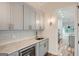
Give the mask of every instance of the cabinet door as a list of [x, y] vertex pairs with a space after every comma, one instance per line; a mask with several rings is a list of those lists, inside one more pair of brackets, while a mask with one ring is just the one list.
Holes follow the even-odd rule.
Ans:
[[13, 28], [11, 29], [14, 30], [23, 30], [23, 3], [22, 3], [15, 2], [11, 3], [11, 23]]
[[48, 51], [48, 40], [43, 40], [45, 41], [40, 42], [39, 49], [39, 54], [40, 56], [44, 56]]
[[44, 28], [44, 16], [43, 12], [39, 11], [37, 11], [36, 16], [36, 29], [39, 30], [43, 30]]
[[35, 23], [36, 20], [35, 15], [36, 17], [35, 12], [34, 8], [33, 8], [30, 6], [26, 4], [24, 4], [24, 29], [27, 30], [35, 30], [36, 21]]
[[40, 28], [40, 16], [39, 11], [36, 11], [36, 30], [39, 30]]
[[26, 4], [24, 4], [24, 30], [28, 30], [31, 29], [30, 20], [30, 7]]
[[40, 12], [40, 30], [43, 30], [44, 28], [44, 16], [43, 12]]
[[30, 13], [31, 11], [30, 18], [30, 25], [32, 26], [32, 30], [35, 30], [36, 28], [36, 12], [34, 8], [31, 8], [31, 9]]
[[5, 2], [0, 2], [0, 30], [9, 30], [10, 20], [10, 4]]

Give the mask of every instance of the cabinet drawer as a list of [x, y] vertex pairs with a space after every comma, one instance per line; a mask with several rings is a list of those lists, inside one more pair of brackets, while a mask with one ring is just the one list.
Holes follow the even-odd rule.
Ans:
[[38, 44], [41, 45], [42, 45], [49, 42], [48, 41], [47, 39], [42, 41]]

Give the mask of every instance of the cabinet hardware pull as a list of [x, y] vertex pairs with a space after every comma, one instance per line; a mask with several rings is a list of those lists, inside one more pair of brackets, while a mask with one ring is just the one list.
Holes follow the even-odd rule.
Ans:
[[79, 40], [78, 43], [79, 45]]

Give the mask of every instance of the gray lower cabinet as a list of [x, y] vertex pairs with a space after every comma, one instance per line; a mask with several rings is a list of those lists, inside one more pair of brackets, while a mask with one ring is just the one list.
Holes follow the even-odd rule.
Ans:
[[7, 55], [9, 56], [19, 56], [19, 53], [20, 52], [16, 51], [10, 54]]
[[48, 51], [48, 40], [45, 40], [39, 43], [39, 56], [44, 56]]
[[0, 53], [0, 56], [8, 56], [8, 54], [6, 53]]
[[[27, 51], [28, 50], [29, 52], [25, 54], [27, 54], [32, 51], [29, 51], [31, 47], [35, 46], [35, 56], [44, 56], [48, 52], [48, 39], [45, 40], [42, 40], [42, 41], [24, 49], [22, 49]], [[6, 54], [6, 53], [0, 54], [0, 56], [22, 56], [22, 55], [20, 55], [20, 54], [22, 50], [19, 50], [19, 51], [15, 51], [16, 52], [10, 53], [10, 54]], [[27, 50], [26, 49], [27, 49]], [[25, 52], [24, 53], [25, 53]]]
[[44, 40], [36, 44], [36, 55], [39, 56], [44, 56], [48, 51], [48, 39]]
[[36, 56], [39, 56], [39, 43], [36, 43], [36, 51], [35, 49]]

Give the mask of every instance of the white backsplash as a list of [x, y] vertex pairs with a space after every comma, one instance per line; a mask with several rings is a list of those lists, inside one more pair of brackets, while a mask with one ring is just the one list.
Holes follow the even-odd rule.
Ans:
[[32, 37], [35, 36], [35, 32], [33, 31], [0, 31], [0, 45], [5, 44], [9, 42], [15, 41], [16, 40], [20, 40], [24, 38]]

